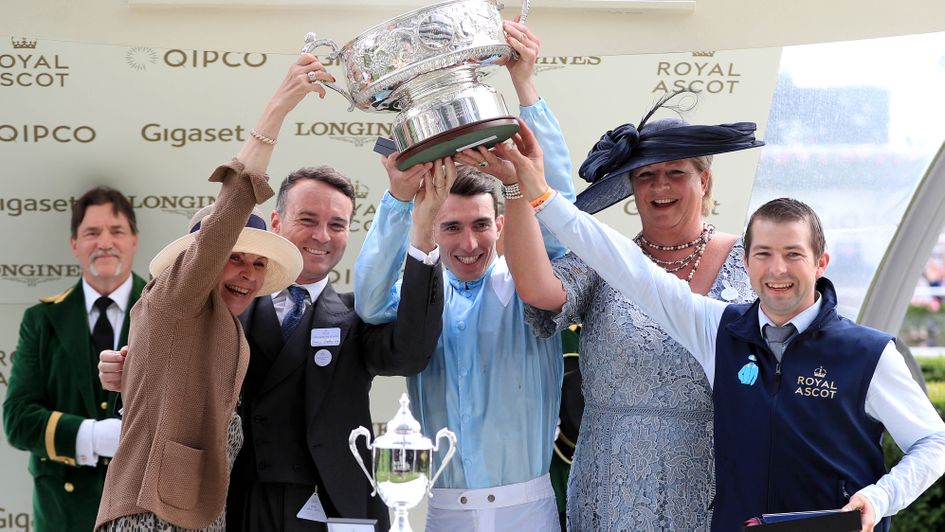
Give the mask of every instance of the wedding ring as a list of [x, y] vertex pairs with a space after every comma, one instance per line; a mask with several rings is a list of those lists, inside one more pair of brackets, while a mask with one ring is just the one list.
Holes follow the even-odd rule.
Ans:
[[486, 160], [482, 160], [479, 164], [479, 167], [484, 168], [486, 168], [489, 164]]
[[307, 76], [310, 82], [315, 83], [317, 80], [316, 73], [314, 72], [308, 72]]

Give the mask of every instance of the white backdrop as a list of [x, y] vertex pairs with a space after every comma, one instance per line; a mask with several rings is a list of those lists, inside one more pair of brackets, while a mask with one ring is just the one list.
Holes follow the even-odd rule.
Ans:
[[[145, 274], [148, 262], [163, 245], [182, 234], [190, 215], [213, 200], [218, 188], [205, 180], [214, 166], [234, 155], [294, 56], [252, 52], [201, 51], [69, 42], [12, 35], [0, 38], [0, 150], [2, 189], [0, 204], [0, 392], [5, 394], [22, 311], [41, 297], [59, 292], [74, 284], [79, 271], [68, 245], [69, 202], [94, 185], [105, 184], [118, 188], [132, 199], [137, 213], [141, 239], [134, 270]], [[758, 122], [761, 139], [776, 79], [780, 49], [622, 56], [559, 56], [542, 58], [535, 78], [540, 92], [561, 121], [576, 170], [587, 151], [603, 132], [625, 122], [636, 123], [663, 91], [685, 86], [704, 91], [700, 105], [685, 117], [691, 122], [716, 123], [747, 120]], [[386, 188], [386, 177], [371, 147], [376, 136], [387, 132], [392, 116], [351, 111], [341, 97], [330, 91], [326, 99], [304, 101], [285, 122], [270, 170], [274, 185], [298, 166], [331, 164], [355, 181], [359, 198], [347, 254], [332, 276], [339, 290], [350, 290], [351, 268], [377, 203]], [[722, 230], [739, 232], [745, 219], [758, 150], [719, 156], [714, 167], [717, 204], [710, 219]], [[0, 530], [27, 530], [32, 482], [26, 470], [27, 453], [13, 449], [0, 437]], [[403, 379], [377, 379], [372, 406], [376, 423], [392, 416]], [[600, 217], [629, 235], [639, 228], [631, 200], [607, 210]], [[506, 72], [499, 68], [485, 79], [503, 93], [513, 112], [517, 103]], [[328, 67], [341, 80], [339, 65]], [[261, 207], [268, 213], [274, 204]]]

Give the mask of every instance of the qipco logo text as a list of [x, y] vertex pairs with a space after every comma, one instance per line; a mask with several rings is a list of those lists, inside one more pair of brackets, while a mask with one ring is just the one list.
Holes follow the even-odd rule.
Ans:
[[164, 53], [163, 59], [166, 65], [175, 68], [209, 68], [213, 67], [236, 68], [244, 67], [257, 68], [263, 66], [267, 60], [267, 54], [252, 52], [226, 52], [171, 49]]
[[85, 144], [94, 141], [96, 137], [96, 132], [92, 127], [83, 125], [79, 126], [61, 125], [52, 126], [42, 125], [30, 125], [24, 124], [20, 125], [0, 124], [0, 142], [9, 143], [37, 143], [48, 142]]

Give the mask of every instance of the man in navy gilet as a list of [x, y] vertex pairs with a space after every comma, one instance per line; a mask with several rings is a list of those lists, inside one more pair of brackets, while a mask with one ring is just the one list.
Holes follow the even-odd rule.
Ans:
[[[746, 267], [758, 299], [751, 305], [731, 305], [692, 293], [686, 283], [646, 259], [632, 240], [608, 228], [561, 197], [552, 197], [535, 213], [541, 223], [612, 285], [634, 301], [699, 360], [714, 391], [717, 495], [713, 507], [713, 530], [737, 531], [745, 520], [760, 514], [841, 508], [860, 511], [863, 530], [888, 530], [890, 516], [907, 506], [945, 472], [945, 424], [912, 378], [890, 335], [856, 324], [838, 315], [835, 289], [823, 275], [829, 261], [819, 218], [807, 205], [792, 199], [772, 200], [753, 214], [744, 239]], [[519, 147], [523, 152], [505, 150], [516, 167], [524, 196], [529, 200], [548, 190], [539, 167], [526, 161], [536, 155], [527, 142]], [[885, 427], [906, 455], [889, 473], [884, 469], [881, 439]]]

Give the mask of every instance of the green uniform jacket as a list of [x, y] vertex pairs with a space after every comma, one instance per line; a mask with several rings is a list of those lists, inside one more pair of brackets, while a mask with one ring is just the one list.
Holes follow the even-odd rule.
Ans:
[[[107, 460], [102, 459], [97, 467], [76, 466], [75, 446], [78, 429], [84, 419], [102, 419], [110, 417], [116, 394], [109, 392], [105, 401], [98, 376], [97, 355], [93, 350], [81, 279], [77, 284], [62, 294], [44, 299], [25, 311], [20, 327], [19, 337], [3, 408], [4, 430], [11, 445], [30, 452], [29, 470], [34, 478], [33, 509], [37, 532], [89, 531], [93, 528], [105, 479]], [[118, 345], [127, 343], [130, 309], [138, 299], [146, 281], [133, 274], [132, 289]]]

